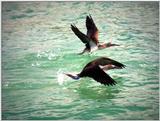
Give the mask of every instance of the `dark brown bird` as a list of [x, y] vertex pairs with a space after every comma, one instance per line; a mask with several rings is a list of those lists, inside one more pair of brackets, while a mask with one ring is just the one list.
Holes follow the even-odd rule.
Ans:
[[74, 75], [66, 73], [65, 74], [73, 79], [78, 80], [80, 78], [84, 77], [88, 77], [92, 78], [98, 82], [105, 85], [115, 85], [116, 83], [117, 82], [113, 80], [109, 75], [104, 72], [104, 70], [115, 69], [121, 69], [125, 67], [126, 66], [121, 63], [116, 61], [109, 58], [103, 57], [100, 58], [96, 59], [88, 63], [79, 74]]
[[99, 43], [98, 34], [98, 30], [91, 16], [92, 15], [90, 15], [86, 17], [86, 21], [87, 35], [83, 34], [76, 26], [71, 24], [71, 28], [72, 30], [75, 34], [85, 45], [86, 46], [82, 53], [79, 54], [83, 54], [85, 52], [91, 52], [98, 49], [102, 49], [107, 48], [113, 46], [120, 46], [117, 44], [112, 44], [111, 42], [102, 44]]

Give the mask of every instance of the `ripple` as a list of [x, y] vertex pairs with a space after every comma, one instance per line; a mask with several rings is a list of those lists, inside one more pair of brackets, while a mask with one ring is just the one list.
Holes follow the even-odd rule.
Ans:
[[[159, 108], [159, 99], [158, 92], [159, 88], [158, 63], [159, 54], [158, 47], [158, 2], [87, 2], [82, 2], [6, 2], [2, 4], [2, 90], [2, 119], [9, 120], [24, 120], [37, 120], [41, 119], [46, 120], [76, 120], [92, 120], [104, 120], [143, 119], [141, 120], [150, 119], [158, 119]], [[116, 60], [126, 65], [126, 68], [119, 70], [111, 70], [106, 72], [118, 83], [114, 86], [104, 86], [90, 78], [86, 78], [76, 81], [68, 77], [63, 75], [63, 72], [72, 73], [80, 72], [86, 64], [92, 60], [102, 56], [106, 56]], [[102, 42], [109, 41], [111, 37], [114, 43], [120, 43], [120, 47], [107, 48], [90, 54], [78, 55], [84, 48], [84, 44], [76, 37], [70, 28], [70, 24], [75, 23], [82, 32], [86, 33], [85, 19], [88, 14], [91, 14], [100, 32], [99, 37]]]

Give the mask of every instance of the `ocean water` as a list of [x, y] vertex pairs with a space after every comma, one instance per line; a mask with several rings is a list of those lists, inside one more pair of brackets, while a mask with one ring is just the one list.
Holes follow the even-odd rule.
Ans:
[[[61, 120], [67, 119], [68, 120], [75, 119], [82, 120], [107, 120], [140, 119], [147, 120], [159, 119], [159, 32], [159, 2], [33, 2], [2, 2], [2, 47], [1, 45], [2, 56], [2, 119], [26, 119]], [[110, 70], [106, 72], [118, 83], [114, 86], [104, 86], [90, 78], [83, 78], [77, 81], [63, 75], [64, 72], [79, 73], [87, 63], [96, 58], [102, 56], [112, 58], [126, 65], [126, 68], [119, 70]], [[74, 23], [82, 32], [86, 33], [85, 19], [88, 14], [91, 14], [99, 30], [99, 38], [100, 42], [107, 42], [111, 41], [122, 46], [116, 47], [108, 48], [91, 53], [82, 55], [77, 55], [84, 49], [84, 45], [74, 34], [70, 28], [70, 24]]]

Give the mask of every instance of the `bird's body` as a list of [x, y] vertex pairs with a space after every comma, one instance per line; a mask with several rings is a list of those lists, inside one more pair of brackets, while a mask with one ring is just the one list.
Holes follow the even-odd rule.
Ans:
[[116, 80], [115, 82], [109, 75], [104, 72], [104, 70], [115, 69], [121, 69], [125, 67], [125, 65], [123, 65], [123, 64], [109, 58], [103, 57], [96, 59], [88, 63], [79, 74], [75, 75], [69, 74], [65, 74], [68, 76], [72, 78], [73, 79], [78, 79], [84, 77], [88, 77], [92, 78], [98, 82], [102, 83], [100, 84], [108, 85], [112, 85], [116, 84]]
[[81, 54], [83, 54], [85, 52], [91, 52], [96, 50], [101, 49], [107, 48], [113, 46], [120, 46], [117, 44], [112, 44], [111, 42], [107, 43], [100, 44], [99, 41], [98, 36], [99, 32], [91, 16], [87, 16], [86, 19], [86, 23], [87, 33], [86, 35], [81, 32], [75, 25], [71, 25], [71, 28], [72, 30], [79, 39], [84, 43], [86, 47], [85, 48]]

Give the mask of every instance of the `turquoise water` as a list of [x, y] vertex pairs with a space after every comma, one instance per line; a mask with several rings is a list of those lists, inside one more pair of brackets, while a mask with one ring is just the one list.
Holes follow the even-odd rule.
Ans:
[[[159, 11], [159, 7], [158, 2], [3, 2], [2, 5], [2, 119], [53, 119], [69, 119], [93, 119], [101, 120], [114, 119], [118, 120], [123, 119], [159, 119], [159, 41], [158, 37], [159, 31]], [[83, 67], [90, 61], [100, 56], [105, 56], [116, 60], [126, 65], [126, 68], [119, 70], [111, 70], [107, 72], [113, 79], [117, 81], [117, 85], [108, 87], [100, 84], [89, 78], [84, 78], [79, 81], [72, 80], [72, 79], [63, 75], [64, 80], [63, 84], [58, 83], [58, 78], [64, 72], [80, 72]], [[83, 50], [84, 46], [80, 41], [73, 33], [70, 28], [70, 24], [74, 23], [82, 32], [86, 33], [85, 22], [85, 16], [91, 14], [100, 32], [99, 35], [100, 42], [109, 42], [110, 40], [122, 46], [100, 50], [90, 54], [76, 55]]]

